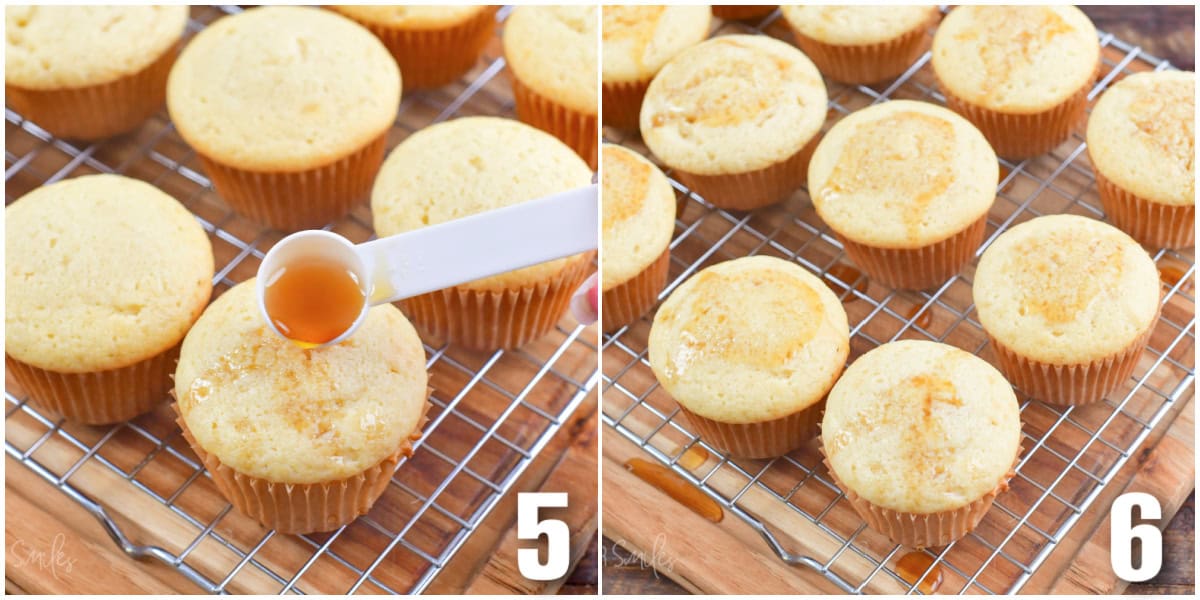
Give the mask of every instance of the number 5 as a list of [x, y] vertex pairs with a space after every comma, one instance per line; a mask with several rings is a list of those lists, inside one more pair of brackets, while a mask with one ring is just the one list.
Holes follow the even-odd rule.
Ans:
[[565, 508], [568, 504], [567, 493], [518, 493], [518, 518], [517, 537], [521, 540], [536, 540], [544, 535], [547, 540], [547, 560], [544, 564], [538, 561], [538, 548], [522, 548], [517, 551], [518, 567], [522, 576], [535, 581], [550, 581], [563, 577], [566, 573], [569, 562], [569, 543], [570, 531], [566, 523], [557, 519], [539, 520], [539, 508]]
[[[1111, 511], [1111, 549], [1110, 562], [1115, 574], [1122, 579], [1129, 582], [1143, 582], [1157, 575], [1162, 566], [1162, 540], [1161, 533], [1157, 527], [1149, 523], [1132, 526], [1133, 507], [1140, 507], [1141, 519], [1156, 520], [1161, 519], [1161, 508], [1159, 502], [1151, 495], [1140, 492], [1124, 493], [1114, 501]], [[1132, 547], [1134, 539], [1141, 539], [1141, 565], [1135, 569], [1132, 564]]]

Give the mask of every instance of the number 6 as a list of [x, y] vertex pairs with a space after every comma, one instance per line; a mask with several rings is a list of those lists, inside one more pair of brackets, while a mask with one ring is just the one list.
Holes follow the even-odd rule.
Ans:
[[[1159, 502], [1151, 495], [1139, 492], [1124, 493], [1114, 501], [1111, 511], [1111, 549], [1110, 562], [1115, 574], [1122, 579], [1129, 582], [1143, 582], [1157, 575], [1162, 566], [1162, 540], [1161, 533], [1157, 527], [1149, 523], [1132, 526], [1133, 507], [1140, 507], [1141, 519], [1156, 520], [1161, 519], [1161, 508]], [[1134, 539], [1141, 539], [1141, 564], [1137, 569], [1132, 566], [1132, 545]]]
[[547, 561], [543, 564], [538, 561], [538, 548], [521, 548], [517, 550], [518, 568], [522, 576], [535, 581], [552, 581], [565, 575], [569, 564], [569, 547], [570, 529], [563, 521], [556, 519], [539, 520], [539, 508], [565, 508], [568, 504], [567, 493], [539, 493], [518, 493], [518, 518], [517, 537], [521, 540], [535, 540], [544, 535], [547, 540]]

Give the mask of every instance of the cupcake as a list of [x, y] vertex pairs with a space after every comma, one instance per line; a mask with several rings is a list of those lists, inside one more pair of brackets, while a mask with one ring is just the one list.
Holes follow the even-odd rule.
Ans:
[[1100, 51], [1097, 33], [1091, 21], [1079, 9], [1069, 5], [1048, 6], [960, 6], [949, 13], [938, 28], [932, 45], [932, 66], [948, 105], [974, 123], [984, 134], [1000, 157], [1020, 159], [1046, 153], [1067, 140], [1074, 128], [1084, 120], [1087, 95], [1100, 67]]
[[[549, 134], [512, 120], [490, 117], [467, 117], [440, 123], [416, 132], [394, 149], [385, 162], [371, 195], [371, 208], [378, 236], [384, 237], [539, 198], [590, 184], [592, 171], [572, 150]], [[489, 350], [518, 347], [551, 331], [567, 309], [572, 295], [591, 271], [593, 252], [558, 259], [403, 300], [399, 304], [419, 328], [441, 339], [474, 350]]]
[[627, 129], [637, 129], [642, 99], [650, 82], [661, 67], [681, 51], [707, 38], [711, 23], [711, 12], [707, 6], [611, 6], [603, 6], [602, 48], [603, 52], [602, 79], [603, 125]]
[[1195, 177], [1194, 152], [1195, 74], [1191, 72], [1164, 71], [1133, 74], [1107, 90], [1091, 110], [1087, 130], [1087, 147], [1104, 209], [1110, 221], [1142, 244], [1152, 247], [1186, 248], [1195, 245]]
[[776, 9], [778, 5], [712, 5], [711, 10], [715, 17], [727, 20], [747, 20], [766, 16]]
[[851, 364], [829, 394], [821, 427], [821, 446], [831, 477], [866, 524], [900, 545], [919, 548], [944, 546], [974, 530], [998, 494], [1006, 490], [1020, 452], [1021, 430], [1019, 405], [1010, 385], [996, 369], [982, 359], [955, 347], [930, 341], [906, 340], [882, 344]]
[[973, 292], [976, 311], [996, 353], [1002, 371], [1014, 385], [1033, 398], [1053, 405], [1074, 405], [1100, 401], [1129, 378], [1151, 334], [1160, 309], [1160, 281], [1154, 262], [1134, 240], [1114, 227], [1092, 219], [1071, 215], [1055, 215], [1036, 218], [1004, 232], [984, 253], [976, 270]]
[[603, 177], [602, 186], [602, 245], [604, 249], [601, 280], [604, 330], [611, 332], [634, 322], [651, 309], [666, 284], [669, 266], [669, 245], [674, 231], [675, 195], [670, 183], [657, 167], [636, 153], [616, 145], [606, 144], [602, 148]]
[[6, 10], [5, 93], [8, 106], [57, 137], [92, 141], [132, 131], [161, 108], [165, 95], [167, 76], [177, 55], [188, 17], [188, 6], [7, 6]]
[[679, 403], [682, 413], [706, 442], [735, 457], [765, 458], [783, 455], [816, 436], [825, 397], [843, 369], [849, 350], [849, 327], [841, 302], [822, 281], [794, 263], [769, 256], [756, 256], [723, 262], [704, 269], [679, 286], [659, 307], [648, 337], [649, 364], [662, 387]]
[[381, 40], [399, 65], [406, 89], [435, 88], [452, 82], [463, 76], [477, 61], [484, 47], [494, 34], [498, 6], [480, 5], [443, 5], [421, 6], [377, 5], [342, 5], [329, 8], [363, 25]]
[[871, 84], [894, 78], [902, 74], [918, 59], [928, 46], [927, 30], [938, 21], [940, 14], [937, 6], [807, 6], [783, 6], [782, 14], [793, 33], [797, 44], [814, 62], [822, 74], [836, 81], [853, 84]]
[[347, 340], [329, 347], [306, 349], [273, 333], [259, 314], [253, 278], [228, 290], [206, 310], [184, 340], [175, 377], [175, 407], [184, 437], [205, 466], [218, 490], [238, 510], [279, 533], [299, 534], [333, 530], [366, 513], [386, 487], [399, 462], [412, 452], [411, 442], [418, 438], [427, 404], [427, 378], [423, 346], [412, 326], [395, 307], [387, 305], [371, 308], [360, 328]]
[[385, 47], [366, 29], [332, 12], [310, 8], [278, 6], [253, 9], [220, 19], [199, 33], [183, 51], [168, 80], [167, 99], [170, 114], [182, 138], [195, 149], [215, 189], [235, 211], [271, 227], [287, 231], [324, 226], [364, 200], [384, 155], [386, 136], [398, 112], [401, 84], [399, 70]]
[[815, 210], [841, 241], [849, 258], [873, 279], [891, 287], [903, 289], [926, 289], [946, 282], [971, 260], [983, 239], [987, 215], [995, 197], [999, 172], [998, 159], [980, 132], [971, 123], [948, 109], [924, 102], [896, 100], [858, 110], [836, 123], [818, 145], [809, 167], [809, 189]]
[[513, 9], [504, 26], [503, 51], [512, 75], [512, 83], [517, 115], [520, 120], [555, 135], [579, 154], [592, 169], [596, 169], [598, 141], [597, 45], [599, 9], [595, 6], [520, 6]]
[[207, 304], [211, 294], [215, 263], [208, 237], [196, 219], [174, 199], [145, 182], [114, 175], [91, 175], [58, 182], [32, 191], [6, 208], [5, 354], [7, 370], [37, 406], [86, 425], [122, 422], [148, 411], [165, 400], [181, 340]]
[[810, 60], [796, 48], [767, 36], [731, 35], [711, 39], [684, 51], [662, 68], [647, 90], [640, 116], [640, 129], [645, 143], [663, 164], [673, 169], [676, 178], [717, 207], [735, 210], [749, 210], [784, 200], [804, 183], [807, 166], [826, 115], [827, 94], [821, 76]]

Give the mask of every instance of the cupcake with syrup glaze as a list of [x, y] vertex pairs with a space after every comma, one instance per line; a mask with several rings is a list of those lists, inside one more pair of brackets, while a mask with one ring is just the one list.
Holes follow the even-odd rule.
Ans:
[[1104, 92], [1092, 110], [1087, 127], [1088, 154], [1093, 167], [1101, 200], [1108, 220], [1139, 242], [1150, 247], [1186, 248], [1195, 245], [1195, 74], [1191, 72], [1165, 71], [1134, 74], [1125, 78]]
[[999, 156], [1016, 160], [1046, 153], [1066, 141], [1084, 119], [1088, 93], [1100, 68], [1100, 48], [1096, 29], [1084, 13], [1072, 5], [1049, 6], [961, 6], [951, 11], [942, 21], [933, 39], [932, 66], [948, 106], [965, 117], [981, 130]]
[[784, 200], [801, 186], [827, 112], [825, 86], [814, 64], [795, 47], [767, 36], [731, 35], [715, 38], [692, 47], [672, 59], [651, 82], [642, 105], [639, 125], [644, 141], [657, 158], [684, 184], [718, 208], [749, 210]]
[[1021, 448], [1020, 408], [1010, 385], [996, 369], [982, 359], [952, 346], [928, 341], [907, 340], [888, 343], [869, 351], [850, 365], [829, 394], [821, 427], [821, 446], [829, 473], [866, 524], [899, 545], [920, 548], [943, 546], [966, 535], [977, 526], [998, 495], [1006, 490]]
[[277, 532], [300, 534], [333, 530], [366, 513], [383, 492], [400, 462], [411, 453], [428, 405], [424, 347], [412, 326], [396, 307], [389, 305], [371, 307], [361, 327], [342, 343], [308, 350], [272, 332], [261, 317], [255, 298], [255, 280], [251, 279], [228, 290], [206, 310], [184, 340], [175, 377], [176, 412], [184, 437], [205, 466], [218, 490], [238, 510]]
[[658, 168], [637, 153], [616, 145], [605, 144], [602, 149], [603, 174], [602, 189], [602, 246], [604, 250], [601, 281], [604, 331], [614, 331], [634, 322], [651, 309], [667, 282], [670, 260], [669, 246], [675, 225], [675, 194], [666, 177]]
[[980, 322], [989, 337], [1002, 371], [1020, 390], [1038, 400], [1055, 405], [1083, 404], [1100, 401], [1128, 381], [1151, 335], [1160, 310], [1160, 283], [1157, 268], [1145, 250], [1126, 234], [1103, 222], [1075, 215], [1041, 216], [1007, 230], [986, 249], [974, 274], [973, 297]]
[[708, 36], [711, 23], [711, 13], [707, 6], [604, 6], [602, 34], [602, 100], [604, 125], [626, 129], [637, 129], [641, 104], [646, 90], [654, 76], [664, 64], [684, 49], [702, 41]]
[[973, 256], [983, 239], [987, 215], [995, 198], [999, 169], [997, 158], [981, 133], [970, 122], [946, 108], [923, 102], [896, 100], [861, 109], [840, 120], [825, 134], [809, 165], [809, 189], [816, 212], [841, 241], [849, 258], [873, 279], [891, 287], [903, 289], [924, 289], [938, 286], [953, 277]]
[[677, 402], [696, 432], [709, 444], [736, 457], [765, 458], [783, 455], [816, 436], [826, 395], [841, 373], [849, 351], [849, 327], [841, 302], [821, 280], [794, 263], [769, 256], [755, 256], [723, 262], [702, 270], [680, 285], [658, 308], [647, 342], [650, 365], [660, 384]]

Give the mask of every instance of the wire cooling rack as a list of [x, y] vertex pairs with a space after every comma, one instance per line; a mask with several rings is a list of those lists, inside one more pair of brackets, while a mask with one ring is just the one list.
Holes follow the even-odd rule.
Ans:
[[[183, 439], [167, 405], [128, 423], [102, 428], [79, 426], [38, 411], [11, 380], [6, 380], [5, 451], [95, 515], [114, 541], [131, 557], [156, 559], [179, 571], [205, 591], [217, 593], [292, 593], [419, 592], [424, 591], [598, 382], [595, 329], [564, 323], [550, 334], [515, 351], [480, 354], [440, 345], [426, 345], [433, 396], [425, 435], [369, 514], [334, 532], [307, 536], [277, 535], [231, 509]], [[262, 256], [282, 236], [230, 212], [210, 186], [194, 152], [179, 137], [163, 111], [135, 133], [82, 147], [54, 137], [6, 108], [6, 204], [35, 188], [66, 178], [101, 172], [119, 173], [149, 181], [181, 201], [193, 211], [210, 236], [216, 258], [215, 295], [254, 275]], [[498, 43], [492, 42], [478, 65], [461, 81], [430, 92], [405, 94], [388, 147], [421, 127], [456, 116], [481, 114], [513, 117], [513, 103]], [[373, 238], [369, 210], [363, 205], [328, 228], [358, 242]], [[193, 32], [236, 8], [195, 8], [188, 29]]]
[[[1016, 592], [1027, 581], [1174, 404], [1194, 395], [1194, 251], [1157, 250], [1151, 253], [1164, 278], [1162, 316], [1131, 379], [1102, 402], [1082, 408], [1059, 408], [1026, 399], [1021, 403], [1023, 450], [1009, 491], [1001, 495], [976, 531], [946, 548], [923, 550], [945, 577], [941, 592]], [[811, 446], [770, 461], [729, 459], [691, 432], [676, 403], [657, 385], [645, 352], [652, 315], [603, 338], [603, 423], [696, 486], [759, 533], [782, 561], [811, 567], [847, 592], [913, 593], [925, 575], [902, 577], [895, 567], [904, 550], [865, 526], [827, 474], [817, 449]], [[851, 323], [851, 359], [894, 339], [930, 339], [954, 345], [996, 362], [970, 300], [975, 261], [935, 291], [923, 293], [898, 292], [868, 281], [847, 260], [841, 246], [815, 213], [804, 189], [782, 204], [746, 213], [717, 209], [672, 178], [679, 202], [668, 284], [660, 299], [697, 271], [715, 263], [747, 255], [764, 254], [792, 260], [820, 276], [842, 298]], [[997, 199], [989, 215], [984, 247], [1010, 226], [1042, 214], [1071, 213], [1103, 219], [1081, 129], [1052, 153], [1017, 163], [1003, 161]], [[899, 98], [945, 103], [936, 88], [927, 53], [894, 82], [875, 87], [827, 83], [830, 98], [826, 130], [843, 115], [871, 104]], [[1105, 88], [1132, 71], [1169, 69], [1169, 65], [1107, 34], [1101, 34], [1104, 68], [1089, 98], [1094, 101]], [[720, 22], [713, 34], [760, 33], [791, 40], [778, 11], [754, 25]], [[637, 136], [608, 128], [604, 136], [653, 158]], [[696, 466], [695, 456], [706, 456], [692, 448], [702, 448], [711, 458]]]

